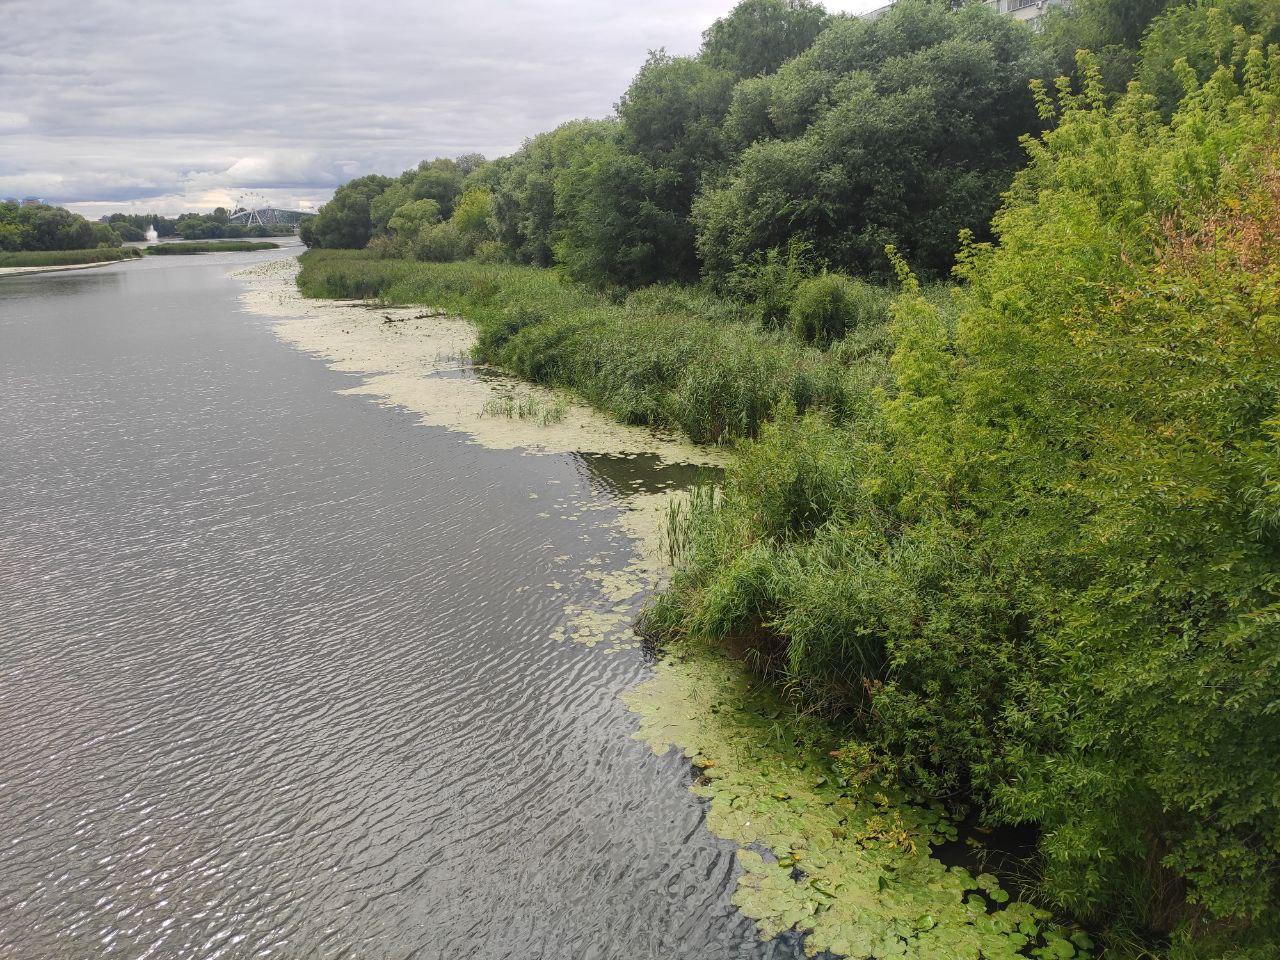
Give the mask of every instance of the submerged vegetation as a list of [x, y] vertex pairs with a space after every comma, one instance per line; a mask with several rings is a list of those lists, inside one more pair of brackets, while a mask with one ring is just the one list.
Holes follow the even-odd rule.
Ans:
[[[652, 56], [610, 120], [567, 123], [500, 161], [430, 161], [401, 176], [353, 180], [303, 233], [312, 249], [298, 279], [305, 294], [439, 306], [478, 324], [476, 358], [550, 387], [570, 389], [620, 419], [736, 446], [722, 491], [700, 494], [670, 515], [665, 543], [677, 570], [642, 622], [649, 636], [686, 659], [637, 694], [647, 740], [679, 742], [703, 769], [713, 828], [742, 844], [764, 843], [778, 862], [749, 857], [737, 902], [767, 930], [811, 930], [811, 945], [856, 955], [1065, 956], [1088, 945], [1030, 913], [993, 911], [993, 885], [919, 860], [946, 822], [936, 812], [1035, 829], [1039, 847], [1025, 894], [1037, 905], [1090, 926], [1110, 955], [1263, 960], [1280, 954], [1280, 103], [1280, 12], [1264, 0], [1084, 0], [1048, 15], [1038, 37], [981, 7], [904, 0], [874, 22], [831, 16], [804, 0], [746, 0], [710, 31], [698, 57]], [[926, 799], [856, 837], [873, 784]], [[759, 713], [760, 697], [781, 699], [767, 730], [711, 702]], [[724, 654], [743, 662], [771, 691], [724, 674]], [[789, 778], [772, 796], [748, 780], [747, 768]], [[888, 861], [912, 883], [878, 882]]]
[[18, 251], [14, 252], [0, 252], [0, 268], [15, 267], [77, 265], [120, 261], [142, 256], [137, 248], [104, 248], [87, 249]]
[[560, 399], [546, 401], [536, 397], [528, 396], [518, 398], [510, 395], [503, 395], [485, 403], [483, 413], [487, 416], [501, 416], [509, 419], [532, 420], [545, 426], [563, 421], [567, 413], [567, 403]]

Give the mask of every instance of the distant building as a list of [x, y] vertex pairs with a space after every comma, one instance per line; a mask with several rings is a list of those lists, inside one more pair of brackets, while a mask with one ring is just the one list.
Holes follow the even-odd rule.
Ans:
[[20, 202], [18, 198], [14, 197], [5, 197], [0, 199], [0, 203], [7, 204], [11, 204], [17, 206]]
[[45, 201], [44, 199], [32, 196], [23, 197], [20, 204], [22, 206], [28, 206], [45, 205]]
[[999, 13], [1005, 14], [1026, 23], [1034, 29], [1038, 29], [1042, 18], [1050, 7], [1065, 5], [1066, 0], [982, 0], [986, 5], [994, 7]]
[[[1026, 23], [1033, 29], [1038, 29], [1043, 16], [1050, 7], [1067, 5], [1070, 0], [980, 0], [986, 5], [993, 8], [1000, 13]], [[865, 19], [877, 19], [895, 5], [891, 2], [861, 15]]]

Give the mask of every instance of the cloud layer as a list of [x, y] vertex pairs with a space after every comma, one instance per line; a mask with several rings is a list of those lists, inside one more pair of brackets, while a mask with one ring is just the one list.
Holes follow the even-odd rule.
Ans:
[[[606, 115], [650, 48], [692, 53], [704, 28], [728, 10], [733, 0], [650, 0], [644, 4], [583, 0], [228, 0], [217, 3], [176, 3], [171, 0], [0, 0], [6, 26], [0, 57], [0, 196], [37, 195], [89, 215], [121, 210], [181, 211], [228, 203], [250, 190], [282, 206], [317, 207], [345, 179], [368, 172], [395, 173], [425, 157], [478, 151], [492, 158], [514, 150], [524, 138], [571, 118]], [[853, 11], [877, 6], [882, 0], [847, 0], [828, 7]]]

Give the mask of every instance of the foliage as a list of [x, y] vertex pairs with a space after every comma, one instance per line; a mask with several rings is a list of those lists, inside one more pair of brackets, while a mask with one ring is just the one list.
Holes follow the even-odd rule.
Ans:
[[[1186, 62], [1199, 82], [1207, 81], [1221, 64], [1232, 62], [1237, 55], [1236, 47], [1251, 35], [1259, 37], [1264, 47], [1280, 41], [1280, 7], [1268, 0], [1232, 0], [1177, 6], [1167, 15], [1157, 20], [1142, 40], [1137, 74], [1145, 89], [1156, 97], [1164, 114], [1170, 115], [1184, 95], [1186, 87], [1181, 64]], [[1237, 61], [1237, 74], [1244, 65]]]
[[393, 181], [381, 175], [372, 174], [351, 181], [338, 188], [333, 198], [321, 208], [317, 216], [304, 221], [300, 229], [300, 237], [309, 247], [330, 248], [362, 248], [370, 241], [374, 227], [371, 214], [372, 201], [392, 186]]
[[146, 255], [191, 255], [226, 252], [251, 252], [279, 248], [279, 244], [265, 241], [221, 240], [201, 242], [177, 242], [156, 244], [145, 248]]
[[121, 244], [120, 236], [107, 225], [91, 223], [80, 216], [62, 208], [39, 204], [0, 203], [0, 251], [29, 251], [82, 250], [100, 246], [117, 247]]
[[373, 259], [367, 252], [313, 253], [306, 254], [298, 283], [307, 296], [379, 298], [389, 303], [426, 304], [462, 314], [479, 325], [478, 360], [503, 366], [525, 378], [552, 387], [569, 388], [623, 422], [680, 430], [697, 441], [707, 442], [754, 435], [779, 408], [824, 409], [843, 417], [871, 382], [884, 378], [886, 344], [868, 340], [866, 350], [824, 353], [802, 345], [784, 333], [763, 331], [753, 322], [742, 319], [740, 306], [702, 292], [664, 286], [637, 291], [619, 302], [568, 283], [549, 272], [534, 268], [480, 263], [431, 264]]
[[[442, 216], [447, 218], [452, 215], [455, 202], [462, 192], [467, 172], [458, 162], [447, 158], [438, 158], [430, 161], [422, 161], [415, 170], [405, 172], [400, 178], [400, 183], [407, 188], [411, 198], [416, 200], [429, 199], [438, 203]], [[476, 162], [484, 163], [480, 157]]]
[[1019, 174], [994, 224], [1000, 245], [971, 244], [960, 259], [967, 285], [953, 308], [929, 301], [898, 258], [904, 289], [893, 307], [893, 383], [855, 418], [778, 417], [730, 468], [721, 507], [695, 525], [671, 590], [647, 618], [660, 637], [698, 639], [746, 653], [806, 706], [831, 712], [851, 726], [849, 756], [957, 804], [976, 802], [987, 821], [1039, 825], [1043, 898], [1109, 929], [1112, 938], [1172, 936], [1179, 956], [1275, 956], [1280, 888], [1280, 539], [1280, 325], [1280, 63], [1255, 40], [1234, 45], [1228, 62], [1198, 88], [1190, 68], [1181, 72], [1193, 91], [1166, 125], [1154, 98], [1138, 86], [1111, 106], [1100, 70], [1086, 59], [1079, 95], [1062, 85], [1056, 129], [1030, 144], [1031, 165]]
[[465, 259], [471, 250], [468, 239], [451, 220], [439, 223], [426, 224], [422, 227], [413, 246], [414, 256], [419, 260], [430, 262], [449, 262]]
[[1074, 0], [1071, 4], [1053, 7], [1047, 11], [1037, 42], [1050, 58], [1057, 73], [1074, 77], [1078, 50], [1088, 50], [1093, 53], [1107, 90], [1117, 93], [1123, 92], [1137, 69], [1139, 45], [1149, 24], [1168, 8], [1187, 5], [1188, 0]]
[[156, 214], [134, 214], [114, 213], [106, 219], [126, 242], [135, 242], [144, 240], [148, 230], [154, 228], [160, 238], [178, 236], [177, 220]]
[[460, 197], [450, 220], [453, 224], [472, 246], [492, 238], [493, 202], [492, 194], [488, 190], [481, 188], [470, 188]]
[[894, 242], [918, 268], [935, 273], [949, 269], [962, 228], [982, 232], [1022, 157], [1018, 139], [1037, 126], [1028, 82], [1043, 71], [1025, 29], [979, 4], [954, 11], [918, 0], [903, 0], [875, 21], [837, 20], [804, 53], [785, 64], [774, 76], [745, 82], [736, 92], [724, 126], [734, 141], [744, 147], [728, 175], [701, 194], [693, 209], [701, 261], [711, 278], [724, 277], [757, 253], [799, 240], [822, 262], [858, 273], [888, 273], [882, 248]]
[[767, 328], [776, 328], [788, 322], [796, 289], [812, 272], [809, 260], [809, 251], [802, 243], [792, 241], [784, 252], [777, 247], [754, 254], [744, 262], [738, 264], [730, 275], [722, 280], [720, 287], [748, 304], [760, 323]]
[[689, 278], [695, 268], [691, 254], [692, 232], [687, 220], [674, 210], [679, 184], [671, 172], [656, 167], [612, 141], [602, 141], [589, 145], [558, 184], [557, 204], [564, 212], [564, 227], [555, 248], [555, 258], [569, 278], [597, 287], [613, 284], [635, 288], [675, 276]]
[[546, 267], [552, 265], [555, 240], [564, 230], [564, 210], [556, 205], [557, 194], [565, 191], [562, 183], [568, 175], [575, 160], [590, 144], [616, 136], [617, 126], [614, 121], [573, 121], [532, 139], [513, 155], [495, 162], [491, 186], [494, 208], [493, 216], [497, 238], [516, 262]]
[[725, 152], [720, 126], [729, 103], [734, 77], [696, 58], [676, 58], [659, 51], [652, 54], [618, 105], [619, 124], [617, 138], [591, 144], [571, 163], [569, 175], [561, 179], [556, 200], [562, 211], [563, 227], [555, 253], [571, 278], [597, 286], [612, 284], [633, 287], [673, 279], [694, 280], [698, 268], [689, 216], [701, 176], [724, 162]]
[[[387, 221], [385, 229], [386, 234], [392, 241], [392, 249], [401, 255], [412, 250], [425, 229], [441, 222], [441, 208], [437, 201], [430, 199], [408, 200], [395, 209]], [[392, 186], [384, 196], [396, 192], [396, 186]]]
[[842, 274], [825, 272], [801, 282], [796, 288], [789, 312], [789, 319], [793, 332], [805, 341], [822, 345], [843, 338], [849, 330], [866, 323], [881, 325], [887, 322], [889, 297], [885, 290], [860, 281], [855, 281]]
[[741, 79], [774, 72], [784, 63], [806, 50], [829, 23], [830, 18], [821, 6], [808, 0], [743, 0], [728, 15], [716, 21], [704, 34], [701, 56], [709, 65], [729, 72]]

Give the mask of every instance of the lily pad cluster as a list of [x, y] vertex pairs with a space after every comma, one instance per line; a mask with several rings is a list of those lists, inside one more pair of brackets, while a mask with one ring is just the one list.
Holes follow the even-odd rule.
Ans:
[[788, 929], [802, 932], [810, 956], [823, 951], [854, 958], [916, 957], [967, 960], [1024, 957], [1063, 960], [1088, 954], [1089, 940], [1055, 925], [1047, 912], [1025, 902], [1012, 902], [995, 877], [945, 865], [930, 855], [930, 845], [955, 837], [955, 828], [940, 809], [917, 802], [895, 790], [842, 778], [830, 755], [836, 738], [819, 722], [793, 714], [769, 689], [752, 681], [739, 664], [708, 651], [665, 658], [652, 678], [622, 698], [641, 717], [637, 736], [660, 755], [677, 748], [702, 772], [691, 789], [709, 802], [707, 825], [714, 834], [739, 845], [740, 880], [732, 901], [770, 938]]

